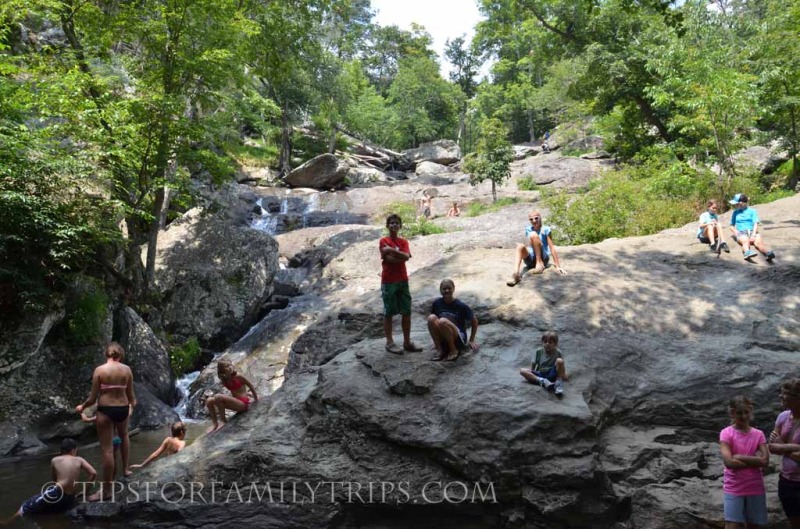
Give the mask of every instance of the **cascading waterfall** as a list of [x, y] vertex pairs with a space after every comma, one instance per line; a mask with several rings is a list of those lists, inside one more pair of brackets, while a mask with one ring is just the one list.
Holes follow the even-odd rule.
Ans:
[[179, 416], [182, 421], [197, 422], [193, 419], [188, 419], [186, 416], [186, 409], [190, 398], [189, 388], [200, 375], [201, 371], [196, 371], [194, 372], [185, 374], [178, 378], [176, 382], [176, 387], [180, 395], [180, 399], [178, 403], [174, 408], [175, 411]]

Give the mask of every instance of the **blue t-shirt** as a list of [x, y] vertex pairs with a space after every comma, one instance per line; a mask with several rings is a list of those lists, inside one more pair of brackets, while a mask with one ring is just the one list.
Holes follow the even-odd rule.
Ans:
[[467, 323], [471, 323], [473, 318], [473, 311], [462, 301], [455, 299], [448, 305], [443, 298], [438, 298], [432, 303], [431, 313], [440, 318], [443, 317], [455, 324], [459, 331], [464, 342], [467, 343], [466, 332], [466, 327]]
[[742, 232], [753, 231], [755, 224], [760, 222], [757, 212], [752, 208], [748, 207], [741, 210], [738, 209], [733, 212], [731, 219], [731, 223], [738, 232]]
[[542, 226], [539, 232], [536, 232], [532, 225], [528, 225], [525, 230], [525, 240], [529, 243], [530, 235], [535, 232], [539, 234], [543, 247], [543, 259], [545, 256], [549, 259], [551, 253], [548, 242], [548, 237], [550, 236], [552, 229], [548, 226]]
[[[715, 214], [708, 211], [702, 213], [699, 220], [700, 226], [708, 224], [713, 220], [718, 222], [718, 216]], [[704, 228], [700, 227], [699, 226], [697, 234], [698, 238], [704, 234]]]

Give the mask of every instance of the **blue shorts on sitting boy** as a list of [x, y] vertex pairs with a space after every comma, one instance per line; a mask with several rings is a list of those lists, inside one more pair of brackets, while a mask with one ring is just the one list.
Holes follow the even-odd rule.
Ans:
[[541, 386], [550, 391], [552, 391], [559, 397], [563, 396], [563, 384], [567, 379], [564, 360], [562, 355], [558, 347], [558, 336], [556, 332], [552, 331], [548, 331], [543, 334], [541, 339], [543, 346], [537, 349], [532, 364], [531, 369], [521, 368], [520, 373], [524, 378], [530, 382]]

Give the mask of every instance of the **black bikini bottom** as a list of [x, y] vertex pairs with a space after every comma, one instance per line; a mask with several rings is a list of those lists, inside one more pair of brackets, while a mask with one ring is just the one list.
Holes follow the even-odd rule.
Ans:
[[96, 411], [105, 414], [113, 423], [120, 423], [124, 421], [128, 418], [129, 412], [129, 405], [123, 406], [98, 406]]

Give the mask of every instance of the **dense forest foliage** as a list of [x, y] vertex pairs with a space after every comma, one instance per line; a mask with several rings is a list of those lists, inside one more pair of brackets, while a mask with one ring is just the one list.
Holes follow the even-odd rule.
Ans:
[[[759, 195], [778, 187], [794, 189], [798, 181], [797, 151], [800, 146], [800, 0], [478, 0], [483, 17], [472, 43], [460, 37], [449, 41], [443, 57], [437, 57], [425, 27], [376, 26], [369, 0], [138, 0], [5, 0], [0, 7], [0, 313], [20, 306], [39, 307], [77, 273], [113, 277], [119, 289], [136, 299], [147, 299], [154, 279], [155, 251], [142, 263], [139, 246], [153, 248], [168, 216], [189, 206], [197, 181], [224, 182], [243, 164], [272, 166], [281, 176], [313, 155], [336, 149], [341, 130], [387, 148], [404, 149], [432, 139], [451, 138], [486, 157], [471, 160], [478, 175], [505, 175], [510, 142], [531, 141], [557, 126], [563, 140], [591, 133], [602, 135], [609, 149], [630, 166], [592, 188], [577, 205], [561, 195], [548, 198], [564, 225], [575, 224], [570, 236], [574, 242], [616, 235], [581, 223], [577, 216], [599, 202], [629, 191], [630, 204], [604, 223], [646, 225], [646, 231], [680, 219], [669, 217], [648, 225], [647, 204], [658, 198], [685, 210], [705, 196], [726, 194], [734, 187]], [[792, 158], [771, 180], [738, 174], [731, 155], [747, 145], [774, 142]], [[484, 61], [492, 61], [489, 79], [477, 78]], [[452, 65], [448, 80], [439, 73], [442, 60]]]

